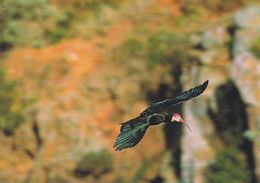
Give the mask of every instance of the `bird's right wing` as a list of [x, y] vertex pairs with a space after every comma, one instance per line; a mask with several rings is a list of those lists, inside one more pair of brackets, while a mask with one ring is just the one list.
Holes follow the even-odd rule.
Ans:
[[116, 141], [113, 147], [115, 147], [117, 151], [120, 151], [126, 148], [135, 146], [135, 145], [139, 143], [143, 137], [146, 131], [149, 126], [149, 123], [139, 117], [137, 117], [127, 122], [122, 124], [121, 129], [120, 128], [121, 133], [117, 136]]

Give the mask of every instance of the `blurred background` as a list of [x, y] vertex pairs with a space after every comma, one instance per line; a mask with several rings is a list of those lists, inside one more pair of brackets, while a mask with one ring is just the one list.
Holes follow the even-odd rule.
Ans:
[[[260, 1], [253, 0], [84, 0], [0, 0], [0, 151], [0, 183], [148, 183], [256, 183], [260, 181]], [[136, 147], [116, 153], [112, 147], [119, 132], [120, 123], [135, 117], [151, 103], [168, 98], [173, 98], [181, 92], [198, 85], [208, 79], [210, 83], [203, 95], [183, 104], [177, 109], [192, 129], [192, 133], [180, 125], [176, 124], [155, 126], [150, 128], [143, 139]]]

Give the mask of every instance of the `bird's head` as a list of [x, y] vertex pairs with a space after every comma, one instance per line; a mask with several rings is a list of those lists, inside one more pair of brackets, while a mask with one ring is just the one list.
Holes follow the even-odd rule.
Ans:
[[176, 113], [174, 113], [172, 117], [171, 122], [176, 122], [183, 123], [190, 131], [191, 133], [191, 129], [190, 128], [182, 118], [180, 114]]

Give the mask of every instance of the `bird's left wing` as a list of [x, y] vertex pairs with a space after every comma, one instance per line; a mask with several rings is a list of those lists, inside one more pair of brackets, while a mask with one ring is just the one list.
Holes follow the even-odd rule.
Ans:
[[182, 93], [175, 98], [173, 99], [167, 99], [163, 101], [158, 102], [150, 105], [147, 109], [140, 114], [141, 116], [156, 112], [159, 110], [162, 110], [167, 109], [182, 103], [191, 99], [192, 98], [196, 97], [203, 93], [206, 89], [208, 85], [208, 80], [202, 84], [196, 87], [190, 89], [190, 90], [182, 92]]
[[135, 145], [139, 143], [143, 137], [146, 131], [149, 126], [149, 123], [139, 117], [137, 117], [127, 122], [122, 124], [121, 129], [120, 128], [121, 133], [117, 136], [116, 141], [113, 147], [115, 147], [117, 151], [120, 151], [126, 148], [135, 146]]
[[190, 90], [182, 92], [181, 94], [171, 101], [174, 105], [176, 105], [189, 100], [202, 94], [206, 89], [208, 85], [209, 80], [208, 82], [208, 80], [206, 81], [202, 84], [196, 87], [190, 89]]

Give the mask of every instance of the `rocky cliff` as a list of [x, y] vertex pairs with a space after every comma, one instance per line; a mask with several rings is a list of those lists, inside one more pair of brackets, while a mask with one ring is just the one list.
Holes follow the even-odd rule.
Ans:
[[[4, 48], [1, 54], [4, 63], [0, 66], [6, 70], [6, 80], [16, 80], [16, 93], [13, 99], [17, 101], [4, 107], [14, 111], [21, 111], [24, 120], [12, 126], [4, 126], [3, 121], [10, 118], [2, 117], [0, 121], [1, 136], [0, 159], [0, 182], [46, 182], [50, 183], [111, 182], [125, 183], [136, 182], [169, 182], [199, 183], [242, 182], [255, 183], [260, 180], [260, 132], [260, 86], [259, 82], [260, 72], [260, 30], [258, 24], [260, 20], [259, 7], [255, 5], [242, 7], [246, 2], [221, 4], [217, 1], [213, 4], [200, 1], [181, 2], [164, 0], [160, 1], [124, 1], [120, 3], [99, 1], [102, 5], [89, 2], [85, 4], [75, 0], [65, 4], [59, 1], [52, 1], [52, 6], [40, 5], [47, 8], [49, 12], [53, 7], [60, 14], [63, 8], [69, 11], [58, 19], [54, 28], [42, 26], [42, 31], [46, 30], [47, 37], [41, 45], [35, 44], [42, 40], [35, 39], [39, 34], [32, 34], [33, 42], [13, 42], [8, 36], [0, 45]], [[202, 96], [186, 103], [175, 110], [183, 114], [192, 129], [192, 133], [178, 125], [157, 126], [149, 129], [142, 142], [134, 148], [119, 152], [115, 152], [112, 146], [119, 131], [120, 123], [136, 116], [150, 103], [175, 96], [182, 91], [199, 84], [207, 79], [210, 81], [208, 89]], [[31, 25], [34, 16], [24, 15], [26, 25], [35, 26], [40, 19], [47, 19], [50, 26], [57, 19], [42, 15], [36, 10], [37, 20]], [[14, 19], [19, 21], [23, 14]]]

